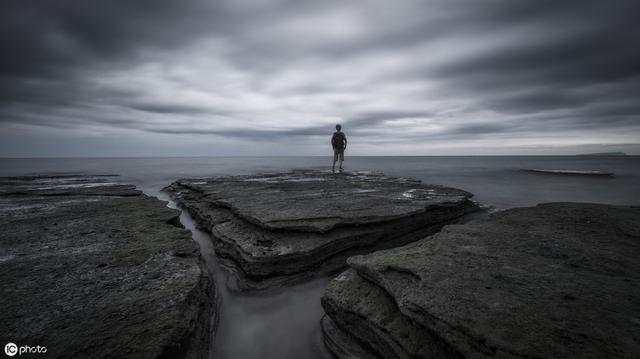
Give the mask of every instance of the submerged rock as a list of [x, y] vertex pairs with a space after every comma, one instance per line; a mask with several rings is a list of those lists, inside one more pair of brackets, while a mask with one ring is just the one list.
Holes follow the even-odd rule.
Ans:
[[609, 172], [593, 170], [582, 170], [560, 169], [523, 169], [520, 171], [539, 174], [557, 175], [578, 176], [590, 176], [609, 177], [613, 177], [616, 175], [612, 172]]
[[0, 177], [0, 280], [3, 286], [0, 301], [0, 340], [21, 345], [45, 346], [47, 358], [207, 358], [211, 334], [211, 320], [215, 304], [215, 289], [201, 261], [198, 248], [190, 233], [181, 226], [178, 211], [166, 207], [166, 203], [143, 194], [134, 187], [115, 183], [112, 176]]
[[278, 174], [234, 176], [198, 179], [181, 179], [166, 188], [178, 204], [190, 212], [202, 228], [211, 232], [217, 254], [226, 259], [225, 263], [235, 275], [230, 287], [242, 289], [261, 289], [322, 273], [331, 272], [343, 267], [348, 256], [406, 244], [439, 230], [443, 226], [478, 208], [470, 199], [473, 195], [463, 190], [424, 184], [415, 179], [390, 177], [379, 174], [359, 172], [335, 175], [319, 171], [301, 170]]
[[640, 288], [637, 284], [640, 278], [640, 207], [613, 206], [593, 204], [553, 203], [495, 213], [486, 219], [446, 227], [439, 233], [403, 247], [350, 258], [348, 262], [350, 269], [341, 274], [330, 283], [322, 300], [326, 313], [322, 327], [328, 347], [340, 358], [369, 356], [391, 358], [634, 358], [640, 353]]

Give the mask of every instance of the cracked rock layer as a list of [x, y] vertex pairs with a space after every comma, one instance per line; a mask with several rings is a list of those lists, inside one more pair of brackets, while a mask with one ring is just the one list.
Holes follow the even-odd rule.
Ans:
[[62, 175], [64, 176], [0, 177], [0, 278], [3, 286], [0, 301], [0, 340], [21, 345], [41, 345], [47, 348], [46, 357], [57, 358], [207, 358], [211, 333], [211, 320], [215, 304], [215, 289], [201, 262], [199, 251], [189, 232], [180, 225], [179, 212], [166, 207], [166, 203], [143, 194], [132, 186], [119, 184], [110, 176]]
[[405, 244], [433, 233], [446, 224], [459, 219], [464, 215], [477, 209], [470, 193], [457, 189], [423, 184], [416, 179], [391, 177], [376, 173], [355, 172], [335, 175], [325, 172], [309, 170], [300, 170], [283, 173], [178, 180], [165, 189], [181, 207], [186, 209], [194, 216], [200, 227], [211, 232], [217, 254], [222, 257], [235, 275], [231, 287], [242, 289], [261, 289], [322, 273], [332, 272], [344, 266], [346, 258], [352, 255]]
[[349, 268], [331, 282], [322, 300], [326, 313], [322, 325], [327, 346], [340, 358], [369, 356], [391, 358], [634, 358], [640, 351], [640, 326], [636, 316], [640, 311], [640, 215], [640, 207], [568, 203], [552, 203], [494, 213], [486, 219], [445, 227], [440, 233], [402, 247], [349, 258]]

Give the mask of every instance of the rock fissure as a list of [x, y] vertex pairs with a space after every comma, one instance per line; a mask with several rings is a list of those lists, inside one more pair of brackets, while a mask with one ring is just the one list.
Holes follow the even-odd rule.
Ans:
[[[297, 280], [321, 273], [330, 273], [343, 267], [347, 256], [405, 244], [437, 231], [444, 225], [458, 220], [467, 213], [478, 209], [468, 192], [451, 188], [421, 184], [419, 181], [376, 174], [355, 173], [339, 175], [310, 170], [289, 172], [273, 175], [224, 176], [210, 179], [180, 179], [165, 189], [180, 206], [196, 217], [200, 227], [211, 232], [217, 255], [232, 259], [237, 267], [232, 271], [240, 289], [263, 289], [278, 283]], [[417, 195], [407, 199], [401, 195], [411, 189], [421, 189], [431, 194], [427, 199]]]
[[[377, 340], [391, 342], [416, 329], [413, 322], [434, 334], [420, 336], [417, 343], [400, 340], [400, 344], [415, 357], [457, 358], [457, 353], [467, 358], [501, 357], [506, 358], [630, 358], [640, 351], [640, 327], [627, 320], [640, 310], [640, 289], [629, 284], [638, 280], [640, 245], [625, 228], [631, 223], [640, 223], [640, 207], [576, 203], [554, 203], [493, 213], [488, 218], [448, 227], [439, 233], [404, 246], [353, 257], [348, 260], [349, 269], [330, 282], [322, 301], [326, 314], [337, 324], [346, 323], [339, 313], [351, 311], [361, 314], [362, 320], [342, 327], [347, 334], [366, 341], [359, 326], [385, 324], [388, 338]], [[340, 332], [327, 330], [324, 336], [337, 357], [348, 357], [349, 342]], [[446, 343], [452, 350], [445, 348], [435, 353], [418, 352], [410, 348], [437, 346], [438, 342]], [[593, 218], [609, 218], [604, 223]]]

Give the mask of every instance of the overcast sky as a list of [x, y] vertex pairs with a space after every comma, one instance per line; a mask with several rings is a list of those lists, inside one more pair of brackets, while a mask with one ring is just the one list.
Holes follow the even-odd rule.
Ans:
[[350, 142], [348, 155], [564, 154], [621, 150], [640, 155], [640, 1], [450, 0], [311, 1], [291, 0], [149, 0], [69, 1], [3, 0], [0, 4], [0, 156], [324, 155], [330, 151], [329, 139], [335, 124], [341, 122]]

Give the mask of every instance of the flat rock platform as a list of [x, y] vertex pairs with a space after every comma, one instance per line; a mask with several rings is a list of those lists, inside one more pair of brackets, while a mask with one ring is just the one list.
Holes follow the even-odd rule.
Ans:
[[551, 203], [493, 213], [488, 218], [445, 227], [440, 233], [402, 247], [348, 258], [349, 269], [331, 281], [321, 302], [327, 314], [321, 322], [326, 344], [337, 357], [346, 358], [636, 358], [640, 352], [640, 229], [640, 207], [577, 203]]
[[343, 267], [348, 256], [406, 244], [433, 233], [444, 225], [458, 220], [463, 216], [478, 209], [470, 193], [457, 189], [425, 184], [410, 178], [389, 177], [379, 173], [353, 172], [338, 174], [314, 170], [299, 170], [284, 173], [189, 179], [178, 180], [165, 189], [180, 206], [190, 212], [200, 226], [212, 234], [216, 253], [223, 259], [234, 275], [228, 285], [234, 289], [262, 289], [280, 285], [321, 273], [333, 272]]
[[2, 287], [0, 298], [0, 342], [24, 346], [45, 346], [46, 354], [31, 354], [26, 357], [67, 358], [207, 358], [211, 334], [210, 326], [215, 307], [215, 293], [213, 285], [201, 261], [199, 250], [189, 231], [181, 227], [178, 211], [166, 207], [166, 203], [143, 194], [133, 186], [118, 184], [115, 176], [60, 175], [60, 176], [0, 177], [0, 280]]

